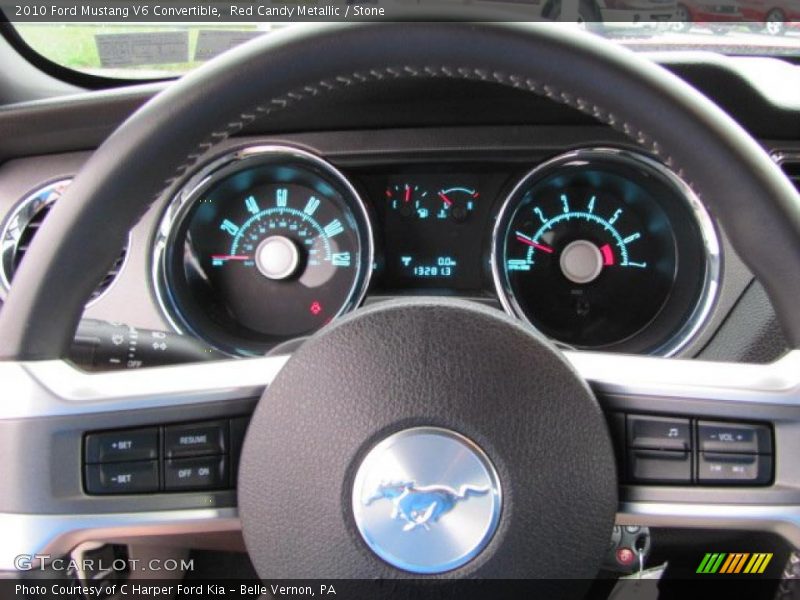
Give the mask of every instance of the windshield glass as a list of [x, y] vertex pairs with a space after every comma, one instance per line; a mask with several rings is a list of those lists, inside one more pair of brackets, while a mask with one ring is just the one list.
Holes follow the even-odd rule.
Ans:
[[[253, 5], [228, 5], [218, 3], [207, 7], [220, 12], [209, 15], [197, 12], [167, 13], [192, 18], [202, 17], [204, 22], [156, 22], [134, 21], [134, 14], [98, 14], [108, 22], [69, 22], [82, 16], [52, 12], [51, 7], [41, 6], [43, 13], [21, 11], [16, 20], [8, 15], [21, 39], [43, 57], [64, 67], [104, 77], [145, 79], [175, 76], [186, 72], [230, 48], [256, 37], [299, 24], [300, 12], [307, 15], [310, 4], [257, 4], [259, 11], [285, 11], [258, 16]], [[707, 0], [709, 4], [688, 0], [565, 0], [563, 11], [560, 0], [513, 0], [517, 3], [493, 1], [492, 7], [512, 12], [523, 10], [525, 16], [535, 13], [536, 20], [559, 20], [553, 26], [582, 28], [638, 51], [709, 50], [727, 54], [769, 56], [800, 56], [800, 0]], [[359, 8], [383, 12], [383, 19], [394, 17], [389, 4], [379, 4], [374, 0], [361, 5], [345, 0], [338, 14], [318, 12], [316, 16], [351, 14]], [[236, 14], [234, 6], [253, 9], [253, 13]], [[93, 15], [92, 8], [78, 2], [75, 6]], [[316, 11], [335, 7], [313, 3]], [[247, 22], [224, 22], [239, 17]], [[392, 0], [399, 6], [409, 6], [401, 0]], [[574, 2], [571, 21], [568, 3]], [[284, 20], [263, 22], [273, 16]], [[470, 7], [490, 2], [469, 2]]]

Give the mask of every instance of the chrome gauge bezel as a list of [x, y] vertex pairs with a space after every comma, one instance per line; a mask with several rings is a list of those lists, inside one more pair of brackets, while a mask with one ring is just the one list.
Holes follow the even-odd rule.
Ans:
[[[71, 184], [73, 177], [61, 177], [40, 186], [25, 196], [16, 204], [0, 226], [0, 300], [5, 300], [10, 289], [12, 279], [16, 249], [22, 233], [38, 213], [43, 209], [53, 205], [62, 197], [53, 198], [52, 193]], [[91, 307], [108, 294], [127, 265], [132, 246], [132, 233], [128, 233], [125, 256], [116, 276], [104, 290], [86, 303], [85, 308]]]
[[176, 332], [189, 334], [202, 340], [214, 348], [232, 357], [252, 356], [253, 352], [243, 347], [228, 347], [218, 343], [190, 321], [183, 313], [170, 288], [167, 270], [168, 249], [176, 242], [176, 234], [180, 226], [202, 194], [220, 180], [223, 172], [227, 173], [238, 163], [247, 162], [247, 167], [290, 161], [304, 163], [333, 179], [350, 196], [346, 200], [363, 231], [358, 232], [363, 242], [362, 257], [357, 263], [358, 271], [348, 300], [330, 320], [333, 321], [356, 308], [362, 303], [368, 289], [374, 261], [374, 238], [370, 216], [365, 203], [351, 182], [334, 165], [314, 154], [292, 146], [271, 144], [246, 146], [228, 152], [202, 165], [181, 187], [168, 204], [160, 220], [152, 245], [151, 279], [157, 302], [162, 315]]
[[[554, 157], [536, 166], [521, 177], [504, 199], [497, 214], [492, 232], [490, 257], [492, 276], [497, 295], [505, 311], [538, 330], [517, 303], [502, 261], [506, 230], [517, 209], [522, 191], [560, 167], [578, 162], [584, 162], [588, 165], [597, 160], [614, 160], [631, 163], [636, 167], [655, 172], [674, 188], [675, 196], [683, 201], [699, 232], [704, 253], [704, 275], [697, 298], [687, 318], [664, 337], [663, 341], [650, 350], [648, 354], [668, 357], [678, 354], [697, 337], [708, 320], [718, 296], [722, 269], [722, 259], [719, 238], [715, 224], [706, 208], [688, 184], [664, 164], [644, 154], [630, 150], [610, 147], [594, 147], [574, 150]], [[627, 339], [637, 337], [648, 328], [648, 324]], [[602, 350], [607, 348], [601, 347], [591, 349]]]

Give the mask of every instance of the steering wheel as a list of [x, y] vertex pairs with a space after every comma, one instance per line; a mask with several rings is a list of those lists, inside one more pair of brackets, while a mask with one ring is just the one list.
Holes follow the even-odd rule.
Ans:
[[[169, 86], [125, 122], [92, 156], [48, 218], [23, 262], [0, 318], [0, 377], [6, 393], [0, 411], [0, 446], [8, 459], [0, 492], [1, 567], [14, 569], [14, 555], [63, 552], [83, 540], [133, 539], [242, 529], [254, 566], [262, 577], [402, 578], [415, 577], [591, 578], [595, 575], [614, 522], [667, 526], [772, 530], [800, 546], [800, 473], [793, 458], [800, 454], [800, 203], [794, 189], [757, 143], [743, 129], [700, 93], [649, 61], [591, 35], [539, 25], [417, 23], [309, 26], [272, 34], [235, 49]], [[85, 374], [63, 362], [86, 300], [115, 257], [129, 229], [170, 184], [189, 176], [197, 158], [250, 123], [337, 89], [367, 82], [430, 78], [474, 80], [518, 88], [572, 106], [621, 131], [680, 174], [714, 212], [738, 252], [766, 288], [793, 350], [772, 365], [728, 364], [560, 350], [505, 314], [465, 302], [434, 300], [394, 302], [356, 311], [313, 336], [295, 354], [106, 374]], [[246, 438], [239, 471], [238, 513], [232, 495], [188, 494], [101, 497], [84, 495], [81, 485], [81, 444], [85, 431], [235, 416], [249, 412], [260, 395]], [[607, 420], [614, 413], [651, 413], [718, 420], [755, 420], [769, 423], [774, 434], [774, 484], [759, 488], [619, 486]], [[408, 471], [441, 473], [459, 463], [463, 486], [455, 475], [441, 485], [379, 480], [392, 461], [406, 464]], [[364, 498], [362, 487], [369, 479], [377, 495]], [[419, 564], [408, 561], [416, 553], [428, 557]], [[426, 369], [433, 359], [447, 368]]]

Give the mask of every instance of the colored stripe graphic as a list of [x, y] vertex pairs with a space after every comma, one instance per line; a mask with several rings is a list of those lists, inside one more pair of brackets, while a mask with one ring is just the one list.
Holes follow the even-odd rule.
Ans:
[[737, 553], [734, 560], [731, 565], [727, 571], [723, 571], [721, 572], [731, 574], [735, 573], [739, 573], [743, 567], [745, 560], [749, 557], [749, 553]]
[[695, 573], [706, 574], [763, 574], [767, 566], [773, 557], [773, 553], [706, 553]]
[[721, 573], [727, 573], [731, 572], [732, 567], [738, 559], [739, 555], [737, 554], [729, 554], [726, 559], [719, 571]]
[[757, 553], [752, 555], [751, 559], [744, 571], [744, 573], [763, 574], [773, 555], [772, 553]]
[[696, 572], [698, 573], [711, 574], [716, 573], [719, 567], [726, 555], [725, 553], [707, 553]]
[[705, 573], [708, 562], [709, 562], [712, 555], [710, 553], [706, 553], [703, 559], [698, 567], [696, 571], [696, 573]]

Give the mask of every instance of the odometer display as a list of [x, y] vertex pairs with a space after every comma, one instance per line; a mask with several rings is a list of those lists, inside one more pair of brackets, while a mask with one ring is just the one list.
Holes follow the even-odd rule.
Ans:
[[183, 325], [219, 348], [234, 354], [260, 353], [280, 342], [312, 333], [345, 311], [355, 306], [363, 295], [371, 261], [371, 242], [366, 212], [354, 190], [335, 169], [323, 161], [299, 151], [269, 149], [245, 157], [215, 171], [212, 177], [199, 187], [178, 211], [163, 256], [164, 276], [175, 315]]

